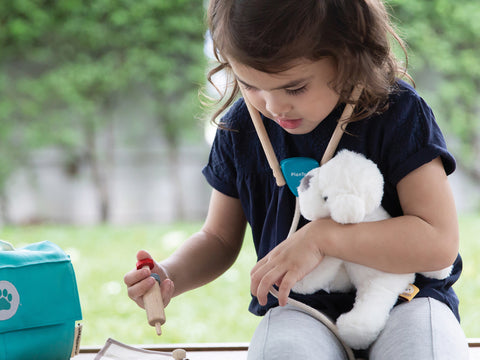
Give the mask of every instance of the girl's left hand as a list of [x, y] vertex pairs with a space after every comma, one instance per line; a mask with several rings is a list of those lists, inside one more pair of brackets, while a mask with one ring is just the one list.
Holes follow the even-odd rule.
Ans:
[[[151, 270], [147, 268], [137, 269], [135, 268], [128, 272], [124, 277], [124, 282], [127, 286], [127, 292], [129, 297], [136, 302], [138, 306], [144, 308], [143, 296], [153, 287], [156, 282], [156, 280], [150, 276], [153, 271], [160, 276], [161, 280], [160, 286], [163, 304], [166, 307], [173, 296], [174, 290], [174, 284], [168, 277], [163, 267], [159, 266], [155, 261], [155, 267]], [[137, 254], [137, 261], [149, 258], [152, 258], [150, 254], [144, 250], [140, 250]]]
[[297, 281], [301, 280], [306, 275], [314, 269], [323, 259], [324, 255], [313, 239], [308, 236], [311, 222], [300, 229], [273, 249], [262, 259], [254, 266], [251, 272], [251, 293], [258, 298], [259, 303], [266, 306], [267, 298], [271, 286], [275, 284], [279, 287], [279, 296], [278, 298], [280, 306], [285, 306], [291, 289]]

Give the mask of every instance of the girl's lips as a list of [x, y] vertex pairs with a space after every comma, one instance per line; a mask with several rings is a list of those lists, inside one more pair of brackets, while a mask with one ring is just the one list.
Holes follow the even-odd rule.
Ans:
[[299, 127], [301, 125], [302, 119], [293, 119], [281, 118], [277, 118], [276, 120], [277, 122], [282, 128], [287, 129], [295, 129]]

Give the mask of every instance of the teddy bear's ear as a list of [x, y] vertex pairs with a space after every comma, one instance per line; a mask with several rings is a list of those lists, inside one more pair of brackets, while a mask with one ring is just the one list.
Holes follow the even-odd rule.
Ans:
[[323, 198], [322, 187], [319, 181], [319, 176], [320, 168], [318, 167], [308, 172], [303, 179], [302, 179], [298, 188], [298, 197], [300, 212], [304, 218], [310, 221], [329, 216], [329, 210], [327, 207]]
[[313, 172], [309, 171], [311, 172], [308, 173], [301, 179], [300, 184], [297, 190], [298, 190], [299, 193], [303, 193], [307, 191], [310, 187], [310, 182], [313, 177]]
[[351, 194], [340, 194], [333, 197], [328, 197], [327, 204], [330, 210], [330, 215], [333, 220], [341, 224], [358, 223], [364, 220], [366, 214], [365, 209], [365, 203], [363, 199], [355, 195]]

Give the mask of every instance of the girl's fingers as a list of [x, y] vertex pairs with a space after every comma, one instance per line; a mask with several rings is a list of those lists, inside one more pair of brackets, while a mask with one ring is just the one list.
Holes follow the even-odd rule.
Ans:
[[[141, 307], [144, 308], [143, 297], [147, 291], [151, 289], [154, 285], [156, 281], [151, 275], [154, 272], [159, 274], [161, 279], [160, 287], [162, 294], [162, 298], [165, 307], [168, 304], [173, 296], [174, 290], [174, 284], [167, 276], [164, 270], [156, 262], [152, 270], [147, 267], [142, 268], [137, 270], [136, 268], [127, 273], [124, 277], [124, 282], [127, 287], [128, 296]], [[137, 254], [137, 261], [152, 258], [150, 254], [144, 250], [140, 250]]]
[[303, 241], [294, 241], [293, 238], [289, 238], [277, 246], [254, 266], [251, 272], [251, 291], [252, 295], [256, 296], [261, 305], [266, 305], [268, 294], [272, 285], [275, 284], [279, 287], [279, 304], [282, 306], [286, 305], [288, 297], [293, 286], [323, 260], [323, 255], [318, 249], [312, 248], [310, 243]]
[[251, 286], [251, 291], [254, 296], [256, 296], [261, 306], [262, 305], [266, 305], [268, 298], [268, 294], [272, 285], [281, 283], [284, 276], [285, 272], [282, 268], [278, 267], [263, 266], [258, 269], [252, 273]]
[[273, 259], [272, 252], [268, 254], [263, 258], [257, 262], [255, 266], [252, 269], [250, 274], [251, 276], [251, 291], [252, 295], [257, 296], [257, 292], [260, 286], [260, 282], [264, 280], [265, 275], [276, 267], [271, 261], [272, 257]]
[[265, 258], [258, 262], [251, 271], [251, 281], [250, 290], [252, 294], [253, 295], [258, 297], [258, 292], [260, 283], [263, 279], [264, 275], [263, 266], [261, 266], [260, 262], [262, 262]]
[[[149, 289], [153, 287], [156, 281], [153, 277], [148, 275], [141, 280], [133, 283], [131, 285], [127, 285], [128, 296], [134, 301], [141, 307], [144, 308], [143, 299], [144, 295]], [[125, 283], [130, 283], [130, 278], [136, 278], [138, 274], [133, 274], [128, 280], [126, 275], [125, 278]], [[137, 270], [137, 272], [143, 272], [144, 268], [140, 270]]]
[[285, 306], [287, 303], [288, 297], [292, 288], [299, 279], [296, 273], [292, 271], [288, 272], [287, 272], [278, 285], [279, 289], [278, 301], [280, 306]]
[[265, 274], [259, 282], [258, 286], [254, 286], [255, 290], [251, 293], [258, 298], [259, 303], [263, 306], [267, 304], [268, 296], [271, 288], [274, 284], [278, 286], [279, 290], [278, 300], [280, 306], [285, 306], [287, 302], [291, 289], [298, 280], [298, 274], [294, 271], [290, 271], [278, 269], [272, 269], [271, 271]]
[[139, 270], [135, 269], [134, 269], [127, 273], [124, 277], [124, 283], [129, 287], [150, 276], [151, 272], [149, 269], [144, 268]]
[[170, 301], [173, 296], [174, 290], [174, 283], [170, 279], [166, 279], [162, 281], [161, 282], [160, 286], [161, 290], [163, 303], [165, 307], [169, 304]]
[[[160, 278], [162, 281], [168, 278], [168, 276], [164, 268], [154, 261], [154, 266], [152, 270], [151, 271], [156, 273], [159, 274]], [[143, 260], [148, 258], [152, 258], [153, 259], [152, 257], [147, 251], [143, 250], [139, 250], [137, 254], [137, 261]]]

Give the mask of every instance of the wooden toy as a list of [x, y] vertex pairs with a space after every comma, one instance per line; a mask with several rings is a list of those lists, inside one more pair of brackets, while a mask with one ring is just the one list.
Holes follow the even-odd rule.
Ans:
[[[165, 322], [166, 318], [165, 317], [163, 300], [162, 297], [159, 282], [160, 284], [160, 279], [158, 274], [152, 273], [151, 277], [154, 277], [157, 281], [153, 287], [143, 296], [144, 306], [146, 311], [148, 323], [155, 327], [157, 335], [161, 335], [161, 327]], [[137, 269], [148, 267], [152, 270], [154, 266], [154, 262], [151, 258], [147, 258], [138, 261], [136, 265]]]
[[[84, 353], [85, 357], [81, 357], [81, 359], [102, 360], [128, 360], [137, 359], [148, 360], [146, 359], [165, 360], [188, 360], [186, 350], [182, 348], [173, 348], [170, 346], [154, 346], [150, 345], [145, 348], [143, 347], [134, 346], [125, 344], [112, 338], [108, 338], [102, 349], [96, 349], [99, 350], [95, 357], [88, 357]], [[81, 352], [92, 354], [92, 348], [79, 351]]]
[[283, 176], [280, 165], [277, 159], [272, 145], [268, 137], [268, 135], [264, 125], [260, 114], [250, 103], [247, 97], [242, 93], [243, 97], [253, 123], [269, 164], [273, 172], [274, 177], [278, 186], [284, 186], [286, 182]]
[[172, 357], [176, 360], [181, 360], [186, 359], [186, 351], [183, 349], [177, 349], [172, 352]]

